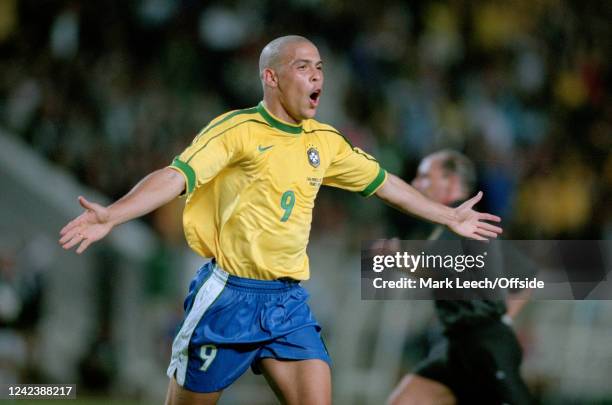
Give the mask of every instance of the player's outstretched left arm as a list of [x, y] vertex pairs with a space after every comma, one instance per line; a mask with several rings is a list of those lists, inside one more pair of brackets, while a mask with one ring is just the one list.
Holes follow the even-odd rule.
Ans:
[[500, 218], [494, 215], [474, 211], [473, 207], [482, 197], [482, 191], [455, 209], [432, 201], [398, 177], [389, 173], [386, 181], [376, 193], [378, 197], [393, 207], [405, 213], [415, 215], [424, 219], [447, 226], [457, 234], [470, 239], [485, 240], [496, 237], [502, 232], [502, 228], [485, 221], [500, 222]]

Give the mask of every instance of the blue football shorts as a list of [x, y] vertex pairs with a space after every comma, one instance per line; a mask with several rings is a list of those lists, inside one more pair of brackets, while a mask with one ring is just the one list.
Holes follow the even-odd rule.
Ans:
[[230, 275], [218, 266], [214, 260], [201, 267], [190, 284], [189, 292], [184, 304], [185, 316], [181, 327], [173, 342], [171, 360], [166, 375], [176, 378], [179, 385], [191, 391], [204, 393], [222, 390], [231, 384], [250, 367], [259, 374], [258, 361], [264, 358], [287, 360], [321, 359], [331, 365], [331, 361], [320, 334], [321, 328], [313, 316], [307, 303], [308, 293], [295, 280], [275, 280], [271, 281], [250, 279]]

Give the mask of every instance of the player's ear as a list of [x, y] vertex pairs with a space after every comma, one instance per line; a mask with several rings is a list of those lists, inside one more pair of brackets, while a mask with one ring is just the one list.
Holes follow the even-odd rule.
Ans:
[[262, 80], [266, 86], [271, 87], [277, 87], [278, 85], [278, 77], [275, 71], [272, 69], [268, 67], [269, 68], [265, 68], [262, 72]]

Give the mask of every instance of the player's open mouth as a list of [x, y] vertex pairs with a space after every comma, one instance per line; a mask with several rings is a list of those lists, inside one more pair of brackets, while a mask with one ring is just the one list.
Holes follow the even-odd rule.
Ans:
[[310, 94], [310, 103], [311, 107], [315, 107], [318, 105], [320, 97], [321, 91], [322, 90], [318, 89], [316, 90]]

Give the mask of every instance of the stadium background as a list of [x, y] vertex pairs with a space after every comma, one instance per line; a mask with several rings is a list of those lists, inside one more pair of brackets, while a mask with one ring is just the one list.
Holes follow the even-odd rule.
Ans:
[[[62, 251], [55, 242], [62, 224], [80, 211], [75, 198], [80, 194], [102, 202], [118, 198], [147, 173], [168, 164], [210, 119], [227, 110], [254, 106], [262, 96], [256, 64], [261, 47], [276, 36], [292, 33], [306, 35], [318, 45], [325, 62], [325, 91], [317, 119], [335, 125], [355, 144], [375, 155], [385, 168], [410, 180], [422, 155], [445, 146], [463, 151], [477, 163], [481, 188], [487, 196], [480, 207], [503, 217], [506, 239], [610, 239], [612, 235], [612, 105], [610, 101], [611, 8], [609, 2], [517, 1], [504, 3], [421, 1], [408, 5], [401, 1], [355, 2], [309, 0], [200, 2], [192, 0], [95, 1], [0, 0], [0, 382], [78, 383], [81, 403], [160, 403], [167, 383], [164, 373], [187, 282], [201, 260], [189, 252], [182, 238], [180, 200], [135, 223], [119, 227], [109, 239], [81, 257]], [[430, 302], [361, 302], [359, 294], [359, 241], [383, 237], [419, 238], [428, 230], [422, 223], [395, 214], [377, 201], [335, 190], [322, 190], [317, 202], [311, 238], [312, 279], [307, 285], [334, 362], [334, 402], [340, 404], [380, 404], [401, 375], [426, 354], [433, 314]], [[525, 351], [524, 376], [542, 404], [597, 404], [612, 400], [612, 305], [606, 301], [531, 302], [515, 326]], [[222, 404], [266, 404], [275, 402], [264, 380], [248, 373], [222, 397]]]

